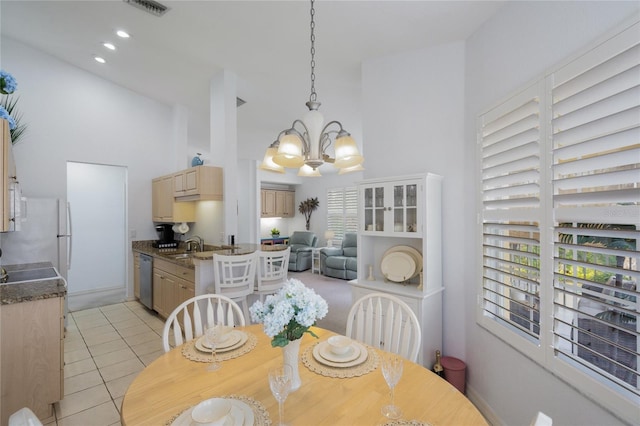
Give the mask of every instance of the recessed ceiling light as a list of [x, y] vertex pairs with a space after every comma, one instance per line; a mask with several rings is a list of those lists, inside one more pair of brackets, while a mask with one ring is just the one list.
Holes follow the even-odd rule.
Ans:
[[118, 30], [116, 33], [119, 37], [124, 38], [128, 38], [131, 36], [128, 33], [122, 30]]
[[106, 42], [102, 44], [104, 47], [110, 50], [115, 50], [116, 48], [114, 44], [107, 42]]
[[106, 63], [106, 60], [104, 58], [97, 56], [94, 57], [95, 61], [96, 61], [102, 64]]

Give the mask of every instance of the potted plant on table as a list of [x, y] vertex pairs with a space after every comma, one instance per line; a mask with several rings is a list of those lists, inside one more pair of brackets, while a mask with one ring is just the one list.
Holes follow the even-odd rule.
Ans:
[[275, 227], [271, 230], [271, 234], [273, 238], [275, 238], [279, 237], [280, 233], [280, 231], [276, 228]]

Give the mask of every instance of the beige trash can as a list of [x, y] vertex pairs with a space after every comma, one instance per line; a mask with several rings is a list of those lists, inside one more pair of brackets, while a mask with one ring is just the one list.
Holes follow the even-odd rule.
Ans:
[[462, 393], [465, 394], [466, 372], [466, 364], [459, 359], [452, 357], [442, 357], [441, 361], [444, 371], [444, 378], [455, 387]]

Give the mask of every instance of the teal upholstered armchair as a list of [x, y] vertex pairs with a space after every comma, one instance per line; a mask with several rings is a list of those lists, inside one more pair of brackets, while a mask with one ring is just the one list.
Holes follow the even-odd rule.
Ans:
[[317, 237], [313, 232], [307, 231], [294, 231], [290, 237], [289, 244], [291, 248], [288, 270], [297, 272], [306, 270], [311, 268], [312, 260], [312, 249], [317, 245]]
[[324, 248], [320, 250], [320, 260], [321, 270], [324, 275], [336, 278], [351, 280], [357, 278], [357, 234], [353, 233], [346, 233], [342, 242], [341, 248]]

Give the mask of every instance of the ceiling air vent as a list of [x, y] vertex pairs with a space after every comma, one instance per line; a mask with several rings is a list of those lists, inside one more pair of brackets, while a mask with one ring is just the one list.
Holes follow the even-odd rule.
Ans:
[[169, 9], [167, 6], [165, 6], [158, 2], [151, 0], [122, 0], [126, 3], [138, 8], [151, 14], [159, 17], [165, 14]]

